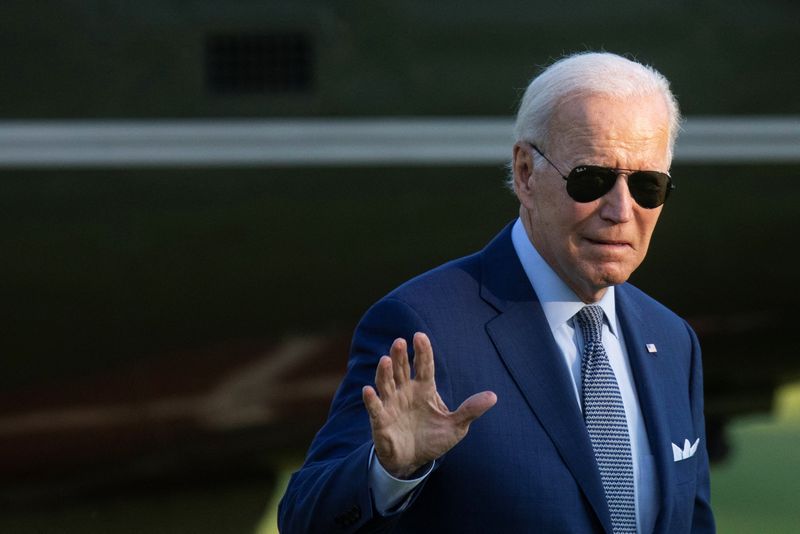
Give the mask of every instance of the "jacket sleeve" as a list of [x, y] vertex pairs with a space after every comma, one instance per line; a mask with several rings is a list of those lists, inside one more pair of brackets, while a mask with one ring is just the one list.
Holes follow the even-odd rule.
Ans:
[[[386, 297], [370, 309], [358, 325], [354, 335], [346, 374], [334, 397], [327, 421], [313, 440], [303, 466], [293, 474], [279, 506], [278, 522], [280, 533], [384, 532], [390, 530], [401, 514], [382, 516], [375, 511], [368, 481], [368, 465], [372, 443], [369, 419], [361, 397], [363, 385], [374, 385], [375, 372], [379, 358], [388, 352], [394, 339], [402, 337], [410, 341], [416, 331], [426, 331], [425, 325], [415, 311], [401, 300]], [[424, 486], [424, 482], [414, 490], [411, 499], [412, 503]]]
[[688, 324], [687, 325], [692, 344], [692, 362], [690, 384], [691, 404], [693, 423], [700, 435], [702, 444], [699, 461], [697, 463], [697, 473], [695, 503], [692, 519], [692, 533], [716, 533], [715, 523], [710, 503], [710, 481], [708, 451], [705, 445], [706, 439], [704, 416], [703, 376], [701, 352], [697, 336]]

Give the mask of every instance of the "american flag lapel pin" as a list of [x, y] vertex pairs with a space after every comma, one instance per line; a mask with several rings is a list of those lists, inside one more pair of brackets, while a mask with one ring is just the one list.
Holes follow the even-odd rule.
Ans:
[[655, 354], [657, 353], [657, 350], [655, 344], [649, 343], [647, 345], [646, 343], [646, 348], [648, 352], [648, 353]]

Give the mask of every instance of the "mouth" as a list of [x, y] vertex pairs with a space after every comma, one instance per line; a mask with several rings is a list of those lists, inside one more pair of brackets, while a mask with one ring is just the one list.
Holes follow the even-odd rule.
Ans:
[[591, 245], [605, 248], [614, 249], [620, 249], [631, 248], [631, 243], [626, 241], [611, 240], [599, 239], [594, 239], [586, 237], [585, 240]]

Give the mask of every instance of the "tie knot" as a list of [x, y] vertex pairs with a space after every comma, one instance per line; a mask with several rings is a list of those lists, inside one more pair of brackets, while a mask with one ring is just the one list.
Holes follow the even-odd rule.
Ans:
[[586, 342], [599, 341], [602, 337], [602, 330], [604, 313], [601, 307], [596, 305], [590, 305], [582, 308], [576, 315], [577, 320], [583, 335]]

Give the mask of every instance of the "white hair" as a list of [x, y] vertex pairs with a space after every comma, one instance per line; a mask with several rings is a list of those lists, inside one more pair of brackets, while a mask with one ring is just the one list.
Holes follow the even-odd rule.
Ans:
[[[665, 99], [669, 116], [669, 159], [673, 156], [674, 143], [680, 128], [680, 113], [677, 101], [670, 89], [668, 80], [652, 67], [633, 61], [612, 53], [602, 52], [583, 52], [567, 56], [550, 65], [532, 80], [525, 91], [518, 110], [514, 131], [515, 142], [522, 141], [537, 145], [546, 150], [551, 133], [549, 129], [551, 117], [561, 104], [574, 98], [592, 95], [601, 95], [622, 99], [660, 94]], [[513, 186], [513, 174], [509, 179], [509, 186]]]

